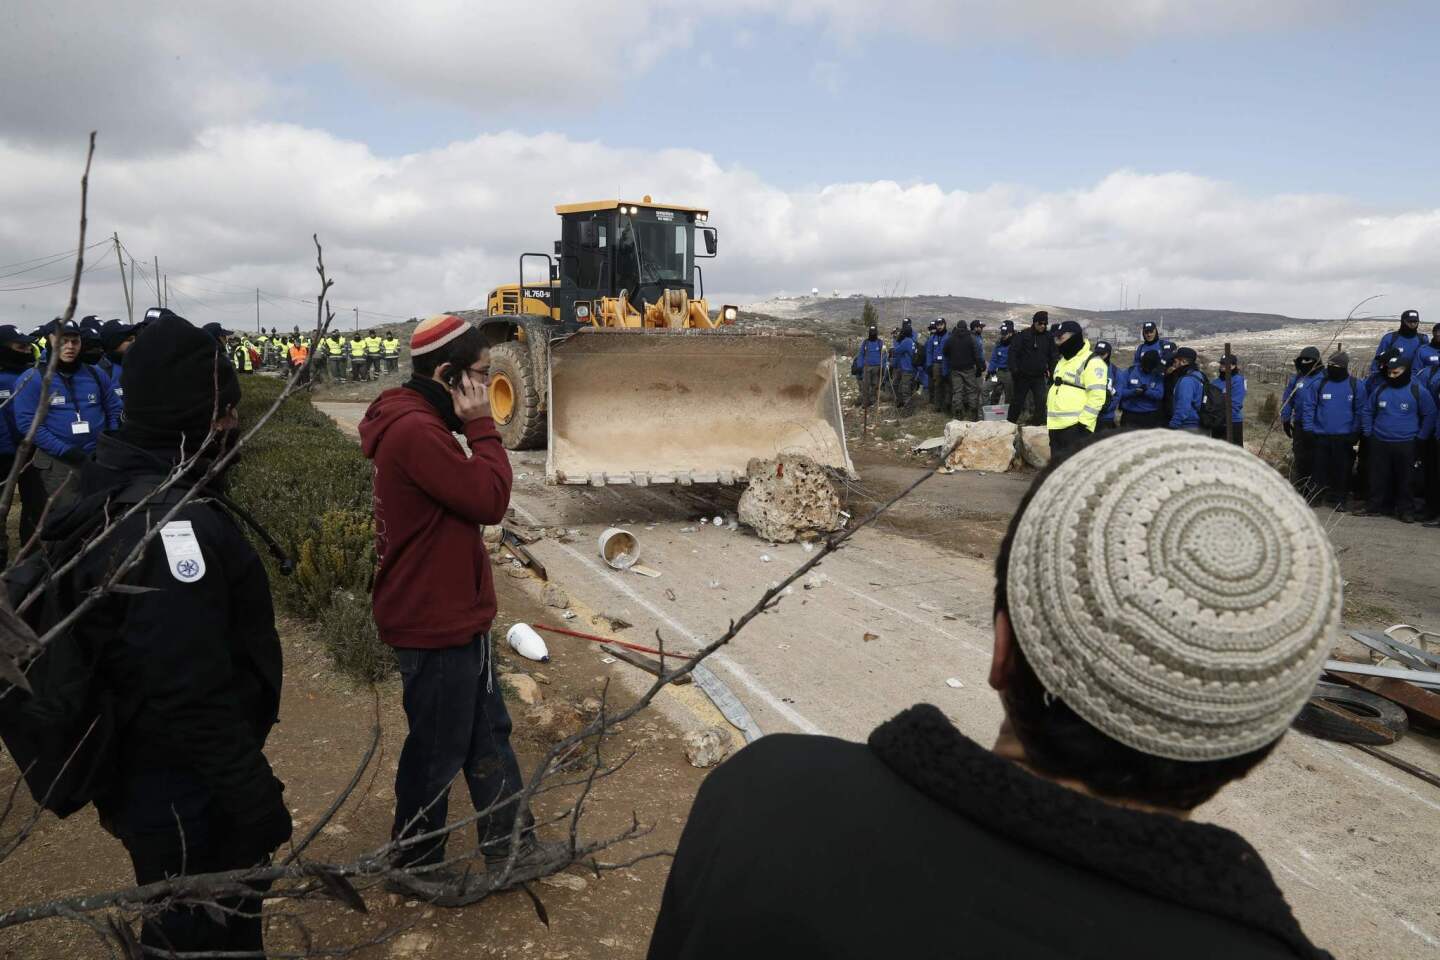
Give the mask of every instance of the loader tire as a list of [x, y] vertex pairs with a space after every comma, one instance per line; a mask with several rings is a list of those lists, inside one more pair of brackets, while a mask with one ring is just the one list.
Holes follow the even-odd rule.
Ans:
[[493, 416], [504, 446], [511, 450], [524, 450], [540, 448], [545, 444], [546, 424], [527, 351], [521, 344], [511, 341], [491, 348], [489, 392]]

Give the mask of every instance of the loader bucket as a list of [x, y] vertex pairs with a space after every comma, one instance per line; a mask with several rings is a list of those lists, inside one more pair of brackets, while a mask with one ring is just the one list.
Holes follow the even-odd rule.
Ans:
[[549, 441], [547, 479], [568, 484], [734, 483], [744, 479], [749, 459], [794, 452], [854, 476], [845, 441], [834, 351], [824, 340], [804, 334], [723, 330], [586, 330], [552, 344], [549, 367]]

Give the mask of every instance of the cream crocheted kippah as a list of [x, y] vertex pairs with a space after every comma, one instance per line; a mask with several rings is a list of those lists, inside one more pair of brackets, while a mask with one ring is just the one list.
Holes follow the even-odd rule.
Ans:
[[1017, 640], [1044, 687], [1100, 731], [1146, 754], [1196, 762], [1231, 757], [1260, 748], [1282, 735], [1313, 690], [1340, 622], [1343, 583], [1332, 545], [1309, 507], [1273, 469], [1237, 446], [1187, 433], [1154, 429], [1119, 434], [1074, 454], [1045, 480], [1019, 522], [1008, 566], [1009, 612]]

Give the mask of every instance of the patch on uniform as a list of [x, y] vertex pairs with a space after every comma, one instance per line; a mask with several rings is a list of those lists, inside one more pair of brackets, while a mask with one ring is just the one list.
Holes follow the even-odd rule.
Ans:
[[206, 569], [202, 552], [190, 521], [171, 521], [162, 528], [161, 537], [170, 571], [175, 578], [184, 583], [196, 582], [204, 576]]

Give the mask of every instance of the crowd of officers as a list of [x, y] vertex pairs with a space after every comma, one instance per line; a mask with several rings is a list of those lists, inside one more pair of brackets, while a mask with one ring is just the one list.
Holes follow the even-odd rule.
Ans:
[[[348, 337], [336, 331], [318, 341], [316, 362], [311, 368], [317, 378], [329, 377], [334, 382], [375, 380], [386, 373], [398, 373], [401, 354], [401, 341], [394, 334], [369, 331], [356, 331]], [[305, 366], [310, 358], [310, 338], [296, 329], [290, 334], [280, 335], [274, 327], [253, 336], [247, 333], [238, 335], [222, 329], [223, 341], [238, 373], [251, 373], [257, 370], [280, 370], [290, 373]]]
[[[950, 332], [943, 317], [931, 322], [924, 345], [919, 344], [910, 319], [905, 319], [887, 344], [872, 325], [854, 360], [851, 371], [861, 381], [860, 404], [868, 409], [888, 394], [902, 416], [910, 413], [918, 395], [925, 395], [933, 409], [962, 420], [981, 420], [981, 403], [1008, 404], [1008, 421], [1048, 427], [1053, 455], [1069, 454], [1105, 430], [1160, 427], [1202, 433], [1243, 445], [1247, 381], [1236, 356], [1222, 356], [1214, 381], [1199, 369], [1197, 351], [1161, 337], [1157, 324], [1145, 321], [1128, 367], [1117, 367], [1108, 341], [1089, 342], [1077, 321], [1064, 321], [1051, 330], [1047, 310], [1034, 313], [1029, 328], [1017, 332], [1011, 320], [1001, 322], [998, 339], [987, 359], [980, 319]], [[1292, 483], [1314, 502], [1328, 502], [1345, 512], [1354, 501], [1366, 501], [1356, 515], [1383, 514], [1440, 528], [1440, 323], [1422, 335], [1418, 310], [1405, 310], [1398, 328], [1382, 337], [1368, 365], [1356, 376], [1348, 353], [1336, 352], [1324, 359], [1316, 346], [1302, 349], [1282, 393], [1281, 422], [1292, 443]]]
[[[1236, 356], [1223, 357], [1214, 383], [1199, 369], [1196, 351], [1161, 338], [1157, 324], [1146, 321], [1128, 367], [1116, 367], [1109, 341], [1089, 341], [1077, 321], [1064, 321], [1051, 330], [1048, 311], [1035, 312], [1028, 328], [1017, 332], [1013, 320], [1000, 323], [998, 340], [987, 357], [983, 337], [985, 323], [978, 319], [951, 332], [943, 317], [932, 322], [924, 346], [917, 345], [911, 320], [905, 319], [888, 347], [872, 325], [851, 367], [861, 382], [861, 406], [871, 407], [888, 388], [901, 415], [909, 414], [918, 391], [924, 391], [933, 409], [962, 420], [981, 420], [981, 404], [1008, 405], [1008, 421], [1048, 427], [1053, 453], [1069, 453], [1105, 430], [1163, 427], [1202, 433], [1243, 445], [1243, 407], [1248, 386]], [[1227, 394], [1230, 404], [1228, 417], [1222, 407]]]
[[[21, 442], [36, 421], [32, 452], [17, 481], [21, 504], [20, 542], [29, 543], [47, 510], [53, 514], [66, 505], [76, 484], [71, 475], [94, 453], [98, 436], [119, 426], [125, 409], [121, 373], [126, 353], [150, 323], [147, 319], [135, 324], [89, 316], [65, 321], [57, 319], [26, 333], [11, 325], [0, 325], [0, 479], [9, 474]], [[315, 371], [325, 371], [335, 381], [376, 379], [383, 374], [399, 372], [400, 340], [391, 334], [359, 330], [349, 337], [336, 333], [319, 341]], [[304, 367], [309, 357], [309, 339], [298, 330], [283, 336], [275, 330], [237, 334], [214, 322], [201, 329], [219, 344], [237, 372], [243, 375], [269, 369], [289, 373]], [[51, 349], [59, 350], [56, 370], [42, 408], [41, 387]], [[0, 535], [0, 563], [8, 556], [8, 543]]]

